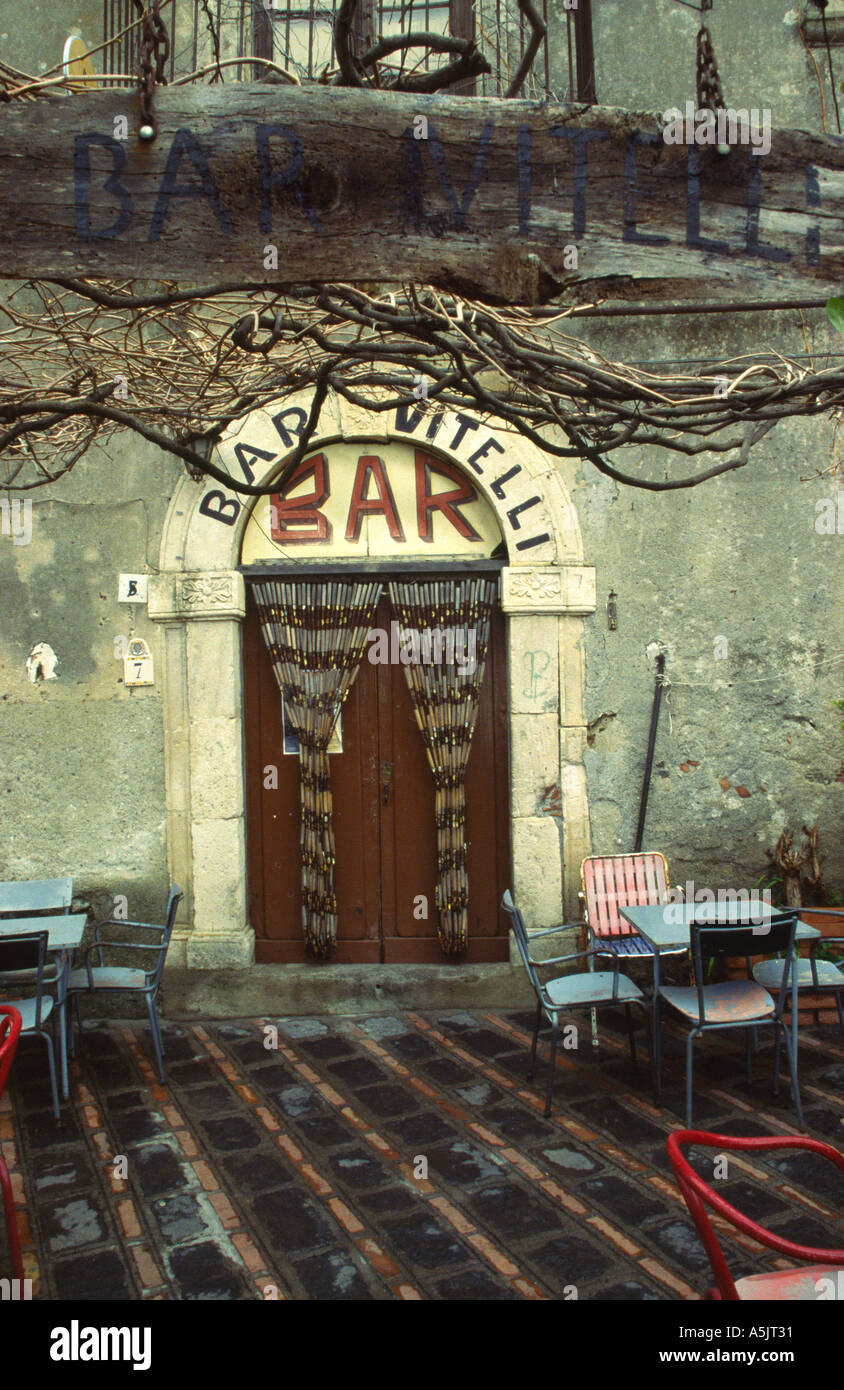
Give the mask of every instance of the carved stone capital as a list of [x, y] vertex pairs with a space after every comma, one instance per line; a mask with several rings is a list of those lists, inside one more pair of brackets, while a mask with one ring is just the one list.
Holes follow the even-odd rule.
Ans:
[[565, 566], [509, 567], [502, 570], [502, 606], [505, 612], [512, 614], [562, 614], [581, 615], [594, 612], [596, 607], [596, 572], [594, 567], [574, 565]]
[[216, 570], [212, 571], [159, 575], [150, 579], [148, 608], [149, 616], [155, 621], [173, 621], [189, 619], [242, 619], [245, 614], [245, 588], [243, 576], [236, 570]]

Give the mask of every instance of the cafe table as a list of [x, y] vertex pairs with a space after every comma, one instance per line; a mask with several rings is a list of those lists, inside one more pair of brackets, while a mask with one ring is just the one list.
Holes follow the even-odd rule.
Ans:
[[[674, 902], [653, 905], [619, 907], [620, 914], [638, 933], [653, 952], [653, 1051], [654, 1081], [658, 1102], [661, 1096], [660, 1079], [660, 954], [675, 951], [682, 947], [691, 948], [691, 922], [712, 925], [746, 925], [759, 926], [760, 954], [764, 954], [765, 923], [790, 914], [761, 900], [751, 899], [743, 902]], [[795, 1074], [797, 1067], [797, 988], [796, 971], [792, 971], [792, 1021]], [[798, 920], [794, 943], [817, 938], [822, 933], [817, 929]]]
[[31, 915], [18, 918], [0, 917], [0, 938], [18, 935], [48, 932], [47, 950], [54, 957], [57, 967], [57, 1009], [59, 1021], [62, 1086], [63, 1095], [66, 1100], [69, 1094], [67, 1050], [66, 1011], [67, 985], [72, 950], [81, 945], [88, 914], [84, 913], [35, 916]]

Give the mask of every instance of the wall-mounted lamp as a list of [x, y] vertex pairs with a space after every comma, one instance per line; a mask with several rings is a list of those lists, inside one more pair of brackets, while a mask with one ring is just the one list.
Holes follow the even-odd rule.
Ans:
[[617, 610], [616, 603], [617, 595], [615, 591], [611, 591], [607, 600], [607, 610], [608, 626], [609, 630], [615, 630], [617, 627]]

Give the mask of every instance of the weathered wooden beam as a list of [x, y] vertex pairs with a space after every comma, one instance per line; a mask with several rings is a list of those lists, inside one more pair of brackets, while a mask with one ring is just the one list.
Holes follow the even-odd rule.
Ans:
[[259, 84], [218, 85], [156, 93], [159, 133], [154, 143], [140, 141], [137, 94], [123, 90], [57, 95], [0, 108], [0, 274], [7, 276], [127, 276], [208, 284], [214, 277], [280, 285], [339, 279], [376, 284], [411, 279], [513, 302], [540, 302], [564, 285], [578, 286], [577, 299], [598, 292], [609, 277], [618, 286], [635, 279], [637, 298], [670, 284], [691, 297], [759, 298], [840, 289], [844, 274], [844, 139], [795, 131], [773, 132], [770, 152], [753, 156], [744, 144], [720, 156], [712, 146], [666, 144], [655, 116], [604, 108]]

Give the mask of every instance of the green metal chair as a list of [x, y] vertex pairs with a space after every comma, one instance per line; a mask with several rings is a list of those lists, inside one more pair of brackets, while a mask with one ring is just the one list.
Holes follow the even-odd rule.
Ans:
[[[823, 994], [828, 993], [834, 995], [841, 1031], [844, 1036], [844, 967], [839, 967], [835, 962], [817, 958], [818, 949], [832, 944], [840, 946], [844, 955], [844, 935], [820, 937], [810, 943], [808, 957], [796, 957], [793, 966], [798, 994], [802, 991]], [[779, 989], [778, 961], [767, 960], [757, 964], [753, 969], [753, 978], [771, 992]], [[839, 918], [844, 929], [844, 910], [811, 908], [811, 914]], [[793, 1033], [796, 1040], [797, 1016], [792, 1019]]]
[[[105, 919], [96, 926], [92, 944], [86, 949], [84, 966], [70, 972], [67, 991], [74, 1003], [78, 1027], [82, 1030], [79, 1002], [80, 995], [109, 993], [142, 995], [146, 1002], [159, 1076], [164, 1082], [163, 1056], [165, 1052], [157, 1014], [158, 995], [167, 951], [175, 922], [177, 907], [183, 896], [177, 885], [171, 885], [164, 926], [112, 918]], [[144, 952], [155, 957], [148, 969], [120, 966], [106, 966], [102, 952], [107, 948]], [[105, 927], [141, 929], [160, 934], [158, 942], [130, 942], [104, 939], [101, 934]], [[90, 958], [98, 954], [98, 964], [92, 965]]]
[[[691, 945], [696, 984], [689, 986], [662, 986], [659, 991], [659, 1004], [665, 1003], [691, 1025], [686, 1041], [686, 1128], [692, 1128], [693, 1072], [693, 1045], [696, 1037], [715, 1030], [744, 1029], [746, 1033], [746, 1062], [748, 1083], [751, 1079], [752, 1055], [752, 1035], [757, 1027], [772, 1025], [776, 1032], [774, 1095], [779, 1091], [780, 1040], [785, 1042], [791, 1078], [792, 1093], [801, 1130], [804, 1124], [796, 1073], [794, 1048], [782, 1016], [792, 962], [797, 916], [793, 911], [758, 924], [708, 925], [705, 920], [691, 922]], [[766, 988], [750, 977], [750, 956], [759, 954], [762, 943], [767, 952], [784, 952], [784, 958], [775, 962], [778, 969], [778, 997], [776, 1002]], [[705, 960], [717, 957], [747, 957], [749, 978], [706, 985]], [[657, 1087], [662, 1082], [658, 1074]]]
[[[537, 999], [535, 1023], [528, 1080], [533, 1078], [539, 1029], [544, 1014], [551, 1025], [551, 1051], [545, 1110], [545, 1116], [550, 1116], [560, 1015], [573, 1010], [598, 1008], [607, 1005], [624, 1006], [626, 1015], [631, 1057], [636, 1062], [636, 1049], [630, 1005], [636, 1004], [643, 1008], [647, 1026], [648, 1015], [643, 994], [636, 984], [619, 971], [619, 960], [612, 942], [605, 942], [601, 951], [582, 951], [540, 961], [532, 958], [530, 947], [531, 942], [560, 932], [564, 927], [556, 927], [532, 933], [528, 935], [521, 915], [508, 889], [502, 897], [502, 906], [511, 919], [518, 949]], [[559, 975], [543, 985], [536, 969], [601, 956], [605, 958], [609, 954], [614, 958], [613, 970], [591, 970]]]

